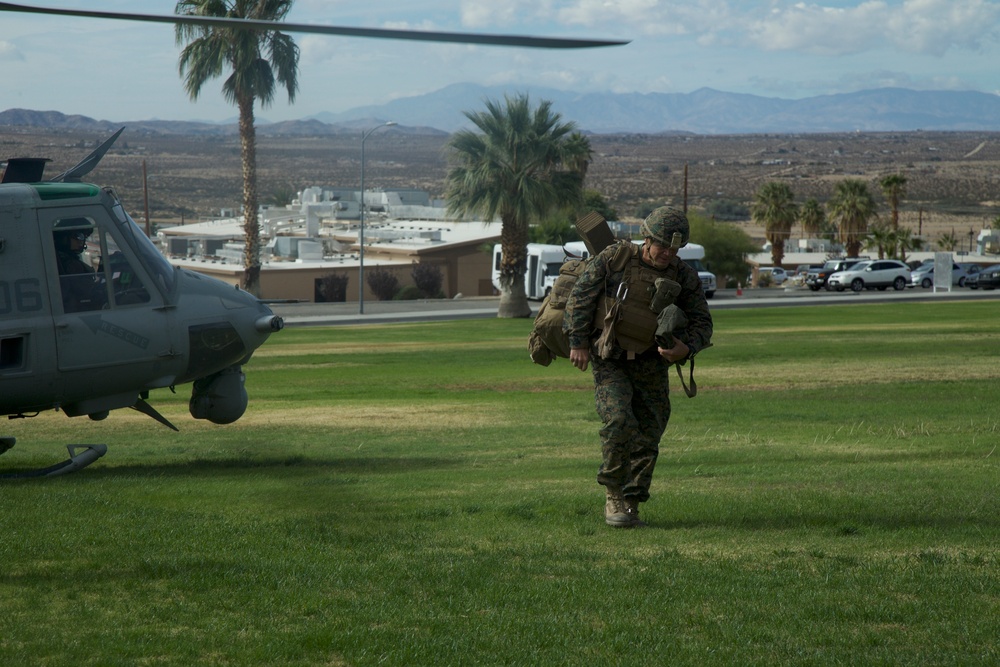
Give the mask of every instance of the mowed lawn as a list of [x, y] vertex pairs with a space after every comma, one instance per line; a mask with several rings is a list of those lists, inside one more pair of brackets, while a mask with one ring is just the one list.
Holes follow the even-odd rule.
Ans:
[[44, 466], [65, 455], [64, 443], [107, 443], [109, 454], [85, 471], [60, 479], [4, 481], [0, 565], [0, 665], [1000, 665], [1000, 339], [996, 301], [717, 310], [715, 346], [697, 357], [698, 397], [687, 399], [672, 373], [673, 417], [664, 440], [643, 530], [616, 530], [603, 525], [603, 494], [595, 479], [600, 456], [590, 377], [560, 359], [546, 369], [529, 363], [526, 319], [292, 329], [274, 335], [246, 367], [250, 407], [241, 421], [226, 427], [193, 421], [186, 412], [190, 386], [154, 392], [149, 401], [182, 429], [178, 434], [133, 411], [118, 411], [102, 423], [45, 412], [34, 419], [6, 421], [2, 434], [17, 436], [19, 444], [0, 459], [7, 470]]

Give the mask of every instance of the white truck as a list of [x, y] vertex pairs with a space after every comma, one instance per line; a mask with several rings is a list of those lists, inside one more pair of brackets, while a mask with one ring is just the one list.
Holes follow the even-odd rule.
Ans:
[[[541, 300], [546, 297], [559, 274], [559, 270], [563, 263], [569, 259], [589, 257], [585, 242], [579, 241], [558, 245], [529, 243], [527, 247], [527, 269], [525, 275], [525, 288], [528, 299]], [[678, 256], [698, 272], [706, 298], [712, 298], [717, 288], [716, 276], [704, 267], [705, 248], [699, 244], [689, 243], [678, 251]], [[493, 249], [492, 285], [500, 291], [499, 276], [501, 252], [501, 247], [498, 243]], [[639, 245], [642, 241], [633, 241]]]
[[717, 280], [715, 274], [707, 270], [704, 264], [705, 250], [702, 245], [690, 243], [680, 249], [678, 253], [679, 257], [685, 261], [689, 266], [697, 271], [702, 284], [703, 290], [707, 299], [711, 299], [714, 295], [717, 289]]

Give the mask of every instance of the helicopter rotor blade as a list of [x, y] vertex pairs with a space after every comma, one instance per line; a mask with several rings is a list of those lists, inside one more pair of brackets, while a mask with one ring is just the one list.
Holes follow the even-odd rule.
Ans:
[[161, 23], [196, 25], [205, 27], [240, 28], [259, 30], [273, 30], [354, 37], [393, 39], [536, 48], [565, 49], [589, 48], [629, 44], [629, 40], [607, 40], [535, 37], [527, 36], [363, 28], [301, 24], [248, 19], [183, 15], [168, 16], [130, 13], [37, 7], [4, 2], [0, 2], [0, 11], [94, 18], [114, 19]]
[[73, 167], [49, 180], [53, 182], [80, 182], [81, 178], [94, 169], [122, 132], [126, 128], [123, 126], [108, 139], [99, 146], [93, 151], [83, 160]]

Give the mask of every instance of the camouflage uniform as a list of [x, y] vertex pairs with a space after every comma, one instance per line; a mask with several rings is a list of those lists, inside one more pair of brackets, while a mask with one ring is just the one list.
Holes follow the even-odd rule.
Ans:
[[[615, 271], [611, 264], [619, 244], [613, 244], [594, 257], [578, 280], [567, 304], [564, 326], [572, 348], [589, 347], [595, 386], [596, 409], [603, 423], [600, 433], [603, 459], [597, 478], [599, 484], [620, 490], [627, 502], [646, 502], [658, 453], [658, 445], [670, 417], [668, 372], [670, 364], [658, 352], [656, 345], [630, 359], [616, 342], [609, 358], [600, 358], [595, 343], [600, 332], [593, 326], [599, 298], [614, 297], [629, 268]], [[713, 329], [712, 320], [697, 272], [675, 257], [669, 266], [660, 271], [665, 278], [676, 272], [675, 280], [681, 284], [682, 289], [675, 302], [689, 318], [687, 342], [692, 356], [709, 343]], [[643, 268], [652, 268], [643, 261]]]

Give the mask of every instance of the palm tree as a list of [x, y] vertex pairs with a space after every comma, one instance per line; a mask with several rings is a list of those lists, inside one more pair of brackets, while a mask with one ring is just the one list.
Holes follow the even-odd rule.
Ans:
[[891, 258], [895, 252], [896, 236], [895, 231], [891, 229], [888, 225], [882, 222], [879, 222], [869, 227], [868, 234], [865, 238], [864, 243], [866, 249], [877, 248], [878, 259], [884, 259], [887, 251]]
[[900, 200], [906, 195], [906, 187], [907, 181], [906, 177], [900, 174], [892, 174], [884, 177], [879, 181], [880, 186], [884, 195], [889, 202], [891, 211], [891, 228], [896, 231], [899, 227], [899, 208]]
[[827, 204], [831, 219], [838, 226], [840, 240], [844, 244], [848, 257], [857, 257], [868, 228], [869, 221], [877, 215], [876, 203], [866, 183], [859, 179], [845, 179], [837, 184], [833, 195]]
[[771, 243], [772, 263], [779, 267], [784, 256], [784, 246], [791, 233], [791, 229], [798, 217], [798, 208], [794, 201], [794, 195], [791, 189], [787, 184], [773, 181], [764, 184], [755, 194], [751, 207], [751, 217], [755, 222], [764, 226], [766, 238]]
[[[298, 48], [290, 36], [277, 31], [264, 31], [183, 24], [176, 27], [177, 44], [187, 43], [180, 54], [179, 69], [191, 100], [196, 100], [204, 84], [209, 80], [220, 76], [227, 67], [232, 71], [223, 84], [223, 96], [238, 107], [243, 179], [243, 201], [245, 242], [243, 287], [252, 294], [260, 296], [260, 237], [256, 175], [256, 149], [254, 105], [258, 99], [265, 108], [273, 101], [278, 82], [285, 87], [290, 102], [294, 102], [297, 86]], [[293, 4], [293, 0], [179, 0], [175, 7], [175, 14], [277, 21], [284, 19]]]
[[448, 209], [454, 214], [482, 216], [486, 220], [501, 219], [501, 263], [499, 280], [502, 292], [497, 317], [529, 317], [531, 313], [525, 292], [524, 277], [527, 267], [527, 249], [529, 224], [555, 208], [568, 205], [579, 206], [582, 194], [583, 172], [591, 154], [589, 140], [575, 132], [575, 124], [562, 122], [560, 115], [552, 112], [551, 102], [543, 101], [533, 110], [526, 94], [505, 98], [505, 103], [487, 99], [485, 111], [463, 113], [479, 129], [457, 131], [448, 142], [450, 157], [454, 164], [447, 176]]
[[923, 240], [913, 234], [912, 230], [908, 228], [902, 228], [895, 231], [895, 243], [898, 256], [896, 257], [901, 261], [906, 262], [907, 251], [914, 250], [920, 250], [923, 246]]
[[802, 226], [803, 235], [809, 238], [818, 237], [823, 231], [826, 220], [825, 211], [815, 198], [809, 198], [804, 202], [799, 211], [799, 221]]
[[939, 236], [936, 242], [939, 248], [943, 251], [954, 251], [960, 245], [960, 240], [952, 230], [950, 233], [944, 233]]
[[568, 157], [565, 167], [571, 171], [578, 173], [583, 180], [586, 177], [590, 162], [593, 156], [593, 152], [588, 138], [580, 132], [573, 132], [566, 140], [564, 146], [565, 151]]

